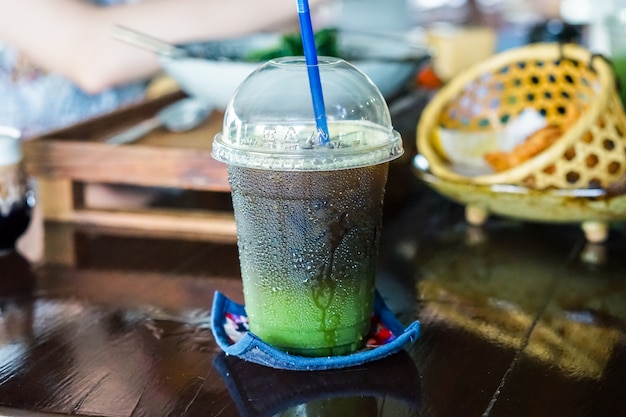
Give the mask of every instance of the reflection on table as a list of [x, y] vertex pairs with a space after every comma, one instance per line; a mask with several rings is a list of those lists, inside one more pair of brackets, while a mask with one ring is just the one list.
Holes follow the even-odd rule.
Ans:
[[215, 344], [208, 324], [213, 294], [217, 289], [235, 301], [243, 302], [236, 244], [172, 236], [132, 234], [127, 230], [48, 223], [44, 226], [46, 261], [33, 265], [17, 253], [0, 258], [0, 412], [10, 415], [72, 414], [105, 416], [148, 416], [329, 415], [438, 416], [567, 416], [618, 415], [626, 409], [626, 399], [621, 394], [626, 378], [625, 323], [626, 287], [623, 282], [624, 231], [617, 225], [604, 245], [587, 245], [577, 226], [524, 223], [495, 217], [480, 229], [466, 225], [461, 208], [417, 183], [386, 212], [377, 286], [391, 309], [405, 325], [418, 318], [422, 324], [422, 336], [397, 356], [358, 368], [322, 373], [297, 373], [281, 372], [224, 356]]

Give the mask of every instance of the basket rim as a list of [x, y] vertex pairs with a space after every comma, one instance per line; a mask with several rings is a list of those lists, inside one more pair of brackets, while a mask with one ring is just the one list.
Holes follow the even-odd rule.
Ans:
[[[495, 55], [488, 59], [469, 68], [455, 77], [440, 89], [425, 107], [417, 126], [417, 148], [429, 161], [432, 172], [438, 176], [456, 181], [467, 181], [479, 184], [519, 183], [532, 172], [542, 169], [561, 156], [599, 117], [613, 90], [614, 76], [609, 63], [602, 57], [577, 44], [538, 43], [508, 50]], [[528, 60], [557, 59], [564, 57], [574, 59], [581, 62], [590, 62], [597, 74], [602, 87], [591, 104], [572, 126], [556, 142], [539, 154], [515, 167], [502, 172], [471, 177], [462, 175], [449, 168], [449, 164], [431, 145], [431, 137], [437, 123], [441, 110], [463, 90], [468, 84], [481, 76], [510, 64]]]

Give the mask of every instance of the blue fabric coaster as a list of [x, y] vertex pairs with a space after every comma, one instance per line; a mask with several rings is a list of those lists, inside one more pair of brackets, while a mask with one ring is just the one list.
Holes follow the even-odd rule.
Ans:
[[257, 336], [248, 330], [247, 317], [244, 306], [229, 299], [220, 292], [216, 290], [212, 308], [212, 331], [218, 345], [226, 354], [238, 357], [244, 360], [279, 369], [309, 371], [344, 368], [358, 365], [385, 357], [402, 349], [404, 345], [417, 339], [420, 331], [419, 321], [415, 321], [405, 328], [395, 317], [386, 305], [380, 295], [376, 293], [374, 305], [374, 315], [372, 319], [372, 327], [367, 338], [368, 342], [364, 348], [352, 354], [337, 356], [315, 357], [307, 357], [292, 355], [276, 348], [264, 342]]

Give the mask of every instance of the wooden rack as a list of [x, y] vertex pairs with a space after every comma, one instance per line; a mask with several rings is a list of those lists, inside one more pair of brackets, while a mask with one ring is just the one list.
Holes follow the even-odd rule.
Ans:
[[210, 206], [166, 208], [153, 206], [129, 209], [122, 207], [92, 208], [85, 199], [85, 188], [92, 184], [121, 185], [152, 189], [192, 190], [206, 194], [202, 201], [229, 199], [229, 188], [225, 165], [214, 160], [210, 155], [213, 136], [221, 130], [223, 113], [214, 112], [203, 125], [189, 132], [175, 133], [159, 129], [133, 144], [114, 146], [103, 143], [107, 137], [155, 114], [164, 106], [183, 97], [183, 93], [178, 92], [139, 104], [88, 121], [29, 140], [24, 143], [24, 159], [27, 172], [36, 179], [40, 205], [45, 220], [102, 226], [120, 227], [144, 232], [185, 234], [213, 240], [235, 241], [236, 237], [232, 209], [216, 209]]

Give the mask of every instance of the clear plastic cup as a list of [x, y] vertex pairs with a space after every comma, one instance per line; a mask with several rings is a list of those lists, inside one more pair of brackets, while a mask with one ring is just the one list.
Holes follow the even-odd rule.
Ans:
[[316, 126], [304, 57], [287, 57], [270, 61], [262, 65], [243, 82], [233, 96], [225, 112], [223, 131], [214, 138], [212, 156], [226, 163], [232, 192], [245, 304], [251, 331], [267, 343], [293, 354], [305, 356], [347, 355], [361, 347], [370, 325], [375, 288], [375, 274], [381, 228], [382, 209], [389, 162], [403, 153], [401, 136], [393, 129], [385, 100], [371, 80], [352, 65], [338, 58], [318, 57], [330, 141], [325, 145]]

